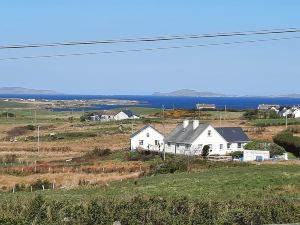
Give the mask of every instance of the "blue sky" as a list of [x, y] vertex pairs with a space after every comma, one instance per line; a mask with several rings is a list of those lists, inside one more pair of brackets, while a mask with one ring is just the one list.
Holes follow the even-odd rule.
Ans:
[[[40, 89], [50, 89], [65, 93], [84, 94], [151, 94], [156, 91], [170, 91], [185, 88], [201, 91], [210, 91], [228, 94], [249, 95], [257, 95], [299, 93], [300, 73], [300, 39], [275, 42], [185, 49], [134, 53], [44, 59], [9, 61], [0, 61], [0, 86], [19, 86]], [[181, 35], [296, 27], [300, 27], [300, 0], [274, 0], [270, 1], [252, 0], [188, 0], [147, 0], [106, 0], [50, 0], [46, 1], [34, 0], [3, 0], [0, 4], [0, 45], [56, 42], [139, 37], [170, 35]], [[95, 51], [127, 49], [221, 42], [230, 39], [219, 39], [217, 40], [199, 40], [169, 43], [78, 47], [50, 49], [0, 50], [0, 58], [62, 53], [75, 53]], [[255, 37], [229, 40], [241, 40], [258, 39]], [[278, 36], [300, 36], [300, 34]]]

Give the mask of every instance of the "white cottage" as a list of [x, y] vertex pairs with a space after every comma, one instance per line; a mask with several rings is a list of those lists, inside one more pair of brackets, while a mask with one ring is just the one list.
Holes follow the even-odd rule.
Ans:
[[129, 110], [124, 110], [120, 112], [114, 116], [114, 119], [117, 120], [135, 119], [139, 119], [139, 116], [134, 114], [134, 113]]
[[164, 141], [164, 135], [161, 133], [156, 129], [150, 125], [148, 125], [143, 128], [135, 133], [131, 136], [131, 150], [134, 150], [140, 148], [146, 150], [159, 151], [163, 151]]
[[215, 128], [208, 124], [200, 124], [198, 120], [194, 120], [191, 124], [188, 120], [184, 120], [182, 124], [178, 125], [165, 139], [165, 149], [166, 153], [180, 154], [195, 155], [200, 155], [204, 146], [207, 145], [210, 147], [209, 154], [212, 155], [225, 155], [231, 152], [236, 151], [243, 151], [245, 144], [249, 142], [249, 139], [242, 129], [237, 127]]

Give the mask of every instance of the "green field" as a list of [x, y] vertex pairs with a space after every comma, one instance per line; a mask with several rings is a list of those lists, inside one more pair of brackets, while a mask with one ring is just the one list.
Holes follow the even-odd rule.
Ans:
[[[300, 165], [251, 165], [239, 167], [224, 167], [208, 169], [204, 169], [198, 172], [186, 172], [171, 174], [164, 174], [144, 177], [136, 181], [132, 180], [114, 182], [107, 187], [89, 188], [82, 188], [71, 190], [60, 190], [39, 192], [48, 199], [55, 200], [55, 199], [77, 201], [92, 200], [98, 198], [131, 198], [136, 195], [157, 196], [168, 198], [187, 197], [195, 199], [210, 200], [254, 200], [271, 199], [275, 197], [290, 199], [300, 199]], [[23, 198], [32, 198], [37, 193], [20, 192], [18, 193], [0, 193], [0, 200], [8, 199]]]
[[[255, 126], [263, 127], [272, 126], [282, 126], [286, 124], [286, 119], [284, 118], [280, 118], [278, 119], [261, 119], [253, 120], [251, 123]], [[290, 118], [288, 118], [288, 125], [299, 125], [300, 123], [300, 119]]]

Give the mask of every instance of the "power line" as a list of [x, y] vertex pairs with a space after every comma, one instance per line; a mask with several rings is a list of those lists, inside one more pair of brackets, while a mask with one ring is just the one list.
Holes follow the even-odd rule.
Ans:
[[225, 42], [219, 43], [210, 43], [206, 44], [190, 45], [179, 46], [163, 47], [150, 48], [138, 49], [120, 50], [108, 51], [94, 52], [78, 53], [62, 54], [48, 55], [30, 56], [14, 57], [0, 58], [0, 61], [11, 60], [29, 59], [48, 58], [75, 56], [95, 55], [104, 54], [124, 53], [139, 52], [147, 51], [164, 50], [180, 49], [189, 48], [203, 47], [228, 45], [241, 44], [258, 43], [263, 42], [278, 41], [285, 40], [300, 39], [300, 36], [296, 36], [294, 37], [285, 37], [277, 38], [265, 39], [261, 39], [242, 41]]
[[6, 45], [0, 46], [0, 50], [9, 49], [17, 49], [32, 48], [55, 47], [69, 46], [88, 45], [108, 44], [125, 43], [149, 42], [171, 41], [178, 40], [196, 39], [207, 38], [229, 37], [238, 36], [261, 35], [280, 34], [292, 33], [296, 33], [300, 32], [300, 28], [289, 28], [285, 29], [278, 29], [262, 30], [238, 32], [222, 33], [198, 34], [191, 35], [171, 36], [146, 37], [142, 38], [129, 38], [125, 39], [105, 40], [82, 41], [78, 42], [65, 42], [32, 44], [16, 45]]

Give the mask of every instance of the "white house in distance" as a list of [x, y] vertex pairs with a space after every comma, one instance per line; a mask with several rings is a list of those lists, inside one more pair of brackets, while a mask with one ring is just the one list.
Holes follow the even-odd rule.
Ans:
[[134, 114], [134, 113], [129, 110], [124, 110], [120, 112], [115, 115], [114, 118], [115, 120], [119, 120], [134, 119], [139, 119], [139, 116]]
[[242, 129], [237, 127], [215, 128], [208, 124], [200, 124], [198, 120], [194, 120], [191, 124], [188, 120], [184, 120], [182, 124], [178, 125], [165, 139], [165, 151], [168, 153], [179, 154], [200, 155], [204, 146], [207, 145], [210, 147], [209, 155], [225, 155], [231, 152], [238, 151], [243, 151], [245, 144], [250, 141], [246, 134], [244, 133]]
[[139, 148], [147, 150], [162, 151], [163, 151], [164, 141], [164, 135], [160, 133], [160, 132], [150, 125], [147, 125], [140, 130], [135, 133], [131, 136], [131, 149], [134, 150], [138, 149]]

